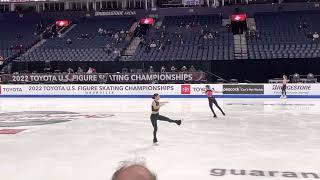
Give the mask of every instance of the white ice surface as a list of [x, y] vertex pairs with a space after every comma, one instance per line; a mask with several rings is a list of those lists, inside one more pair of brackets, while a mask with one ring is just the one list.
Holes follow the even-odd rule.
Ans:
[[[159, 129], [158, 134], [159, 146], [152, 146], [152, 127], [149, 119], [151, 99], [0, 99], [1, 113], [10, 112], [35, 111], [65, 111], [81, 113], [83, 116], [69, 122], [38, 126], [14, 128], [26, 128], [26, 131], [13, 135], [0, 135], [0, 180], [109, 180], [120, 161], [138, 158], [145, 158], [148, 166], [158, 174], [159, 180], [247, 180], [270, 179], [266, 177], [240, 176], [227, 175], [222, 177], [215, 177], [210, 175], [210, 169], [216, 168], [235, 169], [249, 169], [303, 172], [320, 172], [320, 100], [314, 99], [218, 99], [219, 103], [226, 113], [225, 118], [215, 109], [219, 119], [214, 119], [208, 106], [207, 99], [161, 99], [170, 103], [161, 108], [161, 114], [174, 119], [184, 118], [184, 122], [181, 127], [165, 122], [158, 122]], [[104, 118], [98, 117], [109, 113], [115, 116]], [[290, 179], [279, 176], [271, 179]]]

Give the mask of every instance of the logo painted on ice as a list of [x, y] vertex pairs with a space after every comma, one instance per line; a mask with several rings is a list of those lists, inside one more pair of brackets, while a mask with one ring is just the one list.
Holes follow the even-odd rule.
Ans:
[[191, 85], [181, 85], [181, 94], [190, 94], [191, 92]]
[[22, 111], [20, 112], [14, 112], [0, 113], [0, 127], [11, 127], [32, 126], [45, 125], [59, 123], [66, 122], [79, 119], [81, 118], [85, 119], [92, 118], [105, 118], [115, 116], [111, 114], [83, 114], [75, 112], [61, 111]]

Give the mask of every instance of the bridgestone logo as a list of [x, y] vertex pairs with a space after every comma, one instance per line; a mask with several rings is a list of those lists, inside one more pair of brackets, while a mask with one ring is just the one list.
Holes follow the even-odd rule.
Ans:
[[211, 169], [210, 174], [210, 175], [215, 176], [224, 176], [228, 175], [235, 176], [252, 176], [269, 177], [280, 178], [278, 177], [291, 178], [298, 178], [296, 179], [303, 178], [319, 179], [320, 175], [319, 173], [311, 172], [302, 172], [282, 171], [273, 171], [255, 170], [251, 170], [231, 169], [226, 169], [214, 168], [216, 169]]
[[[287, 85], [286, 89], [289, 90], [293, 90], [298, 91], [296, 90], [306, 91], [310, 91], [311, 89], [311, 85]], [[280, 90], [282, 89], [282, 85], [273, 85], [272, 88], [272, 90]]]

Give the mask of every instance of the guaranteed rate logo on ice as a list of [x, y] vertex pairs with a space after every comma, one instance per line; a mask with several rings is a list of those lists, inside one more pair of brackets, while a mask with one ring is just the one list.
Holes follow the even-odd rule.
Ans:
[[269, 171], [263, 170], [252, 170], [234, 169], [215, 168], [210, 170], [210, 175], [213, 176], [221, 177], [226, 176], [235, 176], [237, 177], [242, 176], [261, 177], [265, 177], [279, 179], [279, 178], [284, 179], [284, 178], [297, 179], [306, 179], [304, 178], [313, 179], [319, 179], [320, 177], [320, 173], [312, 172], [299, 172], [287, 171], [283, 171], [271, 170], [273, 171], [267, 170]]

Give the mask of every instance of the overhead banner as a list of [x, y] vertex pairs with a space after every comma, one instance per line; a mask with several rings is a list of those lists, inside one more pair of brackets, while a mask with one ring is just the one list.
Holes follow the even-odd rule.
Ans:
[[117, 11], [97, 11], [95, 12], [95, 16], [132, 16], [136, 15], [136, 11], [130, 10], [126, 10], [120, 11], [121, 10]]
[[181, 73], [111, 73], [79, 74], [11, 74], [1, 75], [1, 82], [4, 84], [10, 83], [14, 84], [37, 83], [37, 84], [42, 83], [49, 83], [53, 84], [58, 83], [115, 83], [146, 83], [177, 82], [198, 82], [206, 80], [206, 74], [203, 72], [185, 72]]

